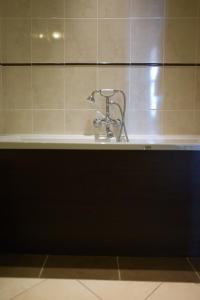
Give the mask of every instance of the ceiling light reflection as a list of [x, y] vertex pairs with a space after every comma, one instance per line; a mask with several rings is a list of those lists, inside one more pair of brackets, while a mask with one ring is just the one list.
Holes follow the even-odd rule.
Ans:
[[52, 33], [52, 37], [55, 39], [59, 39], [63, 36], [62, 35], [60, 32], [56, 32], [56, 31]]

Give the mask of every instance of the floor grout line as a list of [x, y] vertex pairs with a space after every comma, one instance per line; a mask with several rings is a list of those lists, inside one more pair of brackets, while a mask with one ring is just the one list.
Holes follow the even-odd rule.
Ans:
[[189, 257], [186, 257], [186, 259], [188, 263], [196, 275], [200, 282], [200, 275], [195, 267], [192, 263]]
[[117, 256], [116, 258], [117, 262], [118, 276], [119, 278], [117, 279], [121, 280], [121, 275], [119, 261], [119, 257]]
[[38, 277], [41, 278], [43, 271], [49, 257], [49, 255], [46, 255], [45, 257], [40, 271]]
[[18, 298], [20, 296], [32, 289], [33, 289], [38, 286], [42, 284], [42, 283], [46, 281], [46, 279], [41, 280], [39, 283], [37, 283], [21, 292], [8, 300], [13, 300]]
[[161, 283], [159, 283], [157, 287], [153, 289], [151, 293], [146, 297], [143, 299], [145, 300], [149, 299], [160, 287], [163, 283], [162, 281]]
[[80, 280], [77, 280], [77, 282], [81, 285], [87, 290], [94, 296], [98, 299], [100, 300], [104, 300], [99, 296], [85, 284]]

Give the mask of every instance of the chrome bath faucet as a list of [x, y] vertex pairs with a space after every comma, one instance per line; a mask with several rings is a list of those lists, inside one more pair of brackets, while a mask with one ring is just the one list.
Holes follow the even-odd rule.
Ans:
[[[112, 128], [113, 127], [119, 128], [119, 133], [116, 138], [116, 142], [120, 142], [122, 138], [122, 137], [123, 130], [126, 138], [126, 142], [130, 142], [128, 137], [126, 128], [125, 123], [126, 101], [126, 97], [125, 93], [121, 90], [109, 89], [103, 89], [99, 90], [94, 90], [91, 94], [91, 95], [86, 99], [92, 103], [95, 103], [95, 96], [96, 94], [100, 94], [105, 100], [106, 109], [106, 113], [105, 115], [101, 114], [101, 116], [94, 119], [93, 124], [95, 128], [99, 128], [103, 125], [105, 125], [106, 131], [106, 135], [108, 139], [112, 138], [114, 135]], [[112, 106], [114, 105], [118, 108], [120, 113], [121, 119], [115, 119], [111, 118], [110, 110], [110, 106]], [[112, 97], [118, 93], [121, 94], [123, 98], [123, 107], [118, 103], [113, 100]]]

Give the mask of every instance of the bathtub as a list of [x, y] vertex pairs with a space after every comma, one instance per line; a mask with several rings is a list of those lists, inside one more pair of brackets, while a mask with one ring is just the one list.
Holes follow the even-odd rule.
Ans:
[[130, 143], [117, 143], [113, 140], [108, 143], [96, 141], [93, 136], [61, 135], [5, 135], [0, 137], [0, 197], [1, 201], [0, 236], [0, 252], [35, 253], [86, 255], [120, 255], [143, 256], [200, 256], [200, 136], [130, 136]]
[[115, 141], [115, 137], [108, 142], [104, 141], [95, 140], [94, 136], [74, 135], [37, 135], [34, 134], [30, 135], [4, 135], [0, 136], [0, 149], [56, 149], [93, 150], [138, 150], [200, 150], [200, 136], [167, 136], [135, 135], [129, 136], [130, 140], [129, 142], [121, 142], [119, 143]]

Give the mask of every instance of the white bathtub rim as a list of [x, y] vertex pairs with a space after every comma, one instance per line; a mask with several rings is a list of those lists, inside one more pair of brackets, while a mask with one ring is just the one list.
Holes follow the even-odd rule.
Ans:
[[0, 135], [0, 148], [3, 149], [79, 149], [88, 150], [93, 149], [97, 150], [101, 149], [120, 150], [167, 150], [200, 150], [200, 135], [179, 135], [175, 136], [152, 135], [130, 135], [130, 143], [123, 142], [117, 143], [115, 139], [110, 142], [95, 141], [94, 135], [89, 136], [79, 135], [65, 135], [31, 134], [27, 135], [23, 134], [17, 134], [15, 135]]

